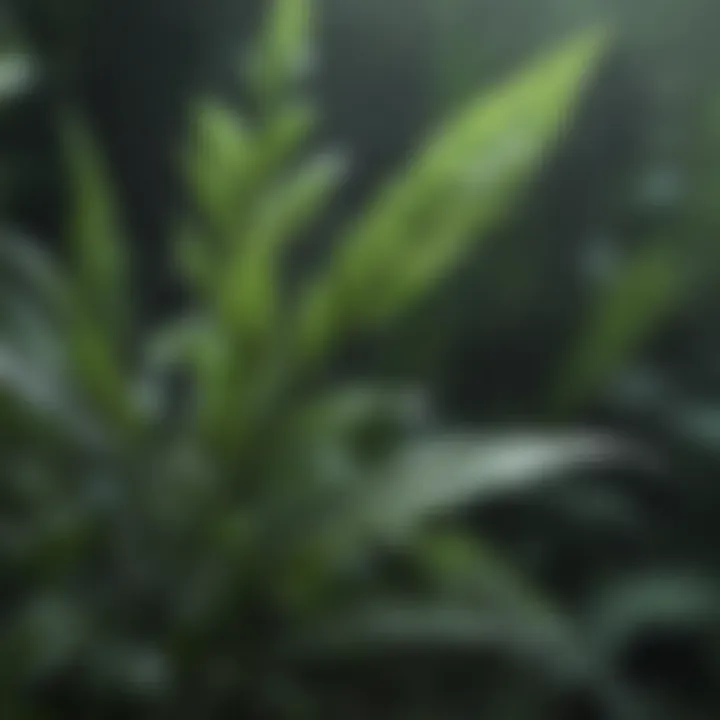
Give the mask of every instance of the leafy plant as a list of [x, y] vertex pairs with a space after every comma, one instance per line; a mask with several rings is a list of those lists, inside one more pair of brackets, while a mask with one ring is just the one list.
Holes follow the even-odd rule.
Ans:
[[[88, 130], [71, 112], [63, 119], [74, 205], [67, 237], [71, 257], [67, 268], [24, 238], [6, 234], [1, 245], [5, 318], [0, 349], [0, 413], [3, 466], [2, 564], [9, 589], [1, 627], [3, 648], [0, 677], [12, 718], [32, 711], [51, 716], [127, 716], [158, 711], [186, 717], [302, 713], [302, 702], [291, 690], [302, 632], [319, 639], [318, 623], [389, 596], [412, 607], [406, 629], [414, 644], [493, 645], [487, 619], [503, 618], [515, 628], [553, 627], [556, 638], [571, 635], [554, 616], [475, 541], [436, 527], [453, 512], [570, 468], [615, 460], [625, 452], [614, 441], [578, 434], [475, 436], [432, 435], [407, 394], [381, 388], [326, 388], [319, 380], [324, 365], [353, 334], [393, 322], [436, 284], [510, 207], [569, 112], [603, 41], [597, 34], [582, 37], [463, 111], [423, 148], [410, 168], [382, 189], [370, 207], [339, 238], [327, 264], [292, 294], [284, 291], [282, 268], [289, 247], [323, 210], [342, 178], [343, 164], [334, 155], [306, 153], [314, 112], [292, 92], [309, 51], [309, 6], [296, 0], [277, 0], [251, 68], [260, 114], [249, 122], [214, 104], [203, 107], [187, 159], [198, 211], [182, 223], [176, 259], [194, 299], [190, 312], [146, 334], [134, 318], [127, 243], [123, 241], [107, 170]], [[395, 560], [405, 581], [386, 569]]]

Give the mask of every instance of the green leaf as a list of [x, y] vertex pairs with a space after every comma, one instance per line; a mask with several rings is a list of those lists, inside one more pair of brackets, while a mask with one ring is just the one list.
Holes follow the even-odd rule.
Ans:
[[[278, 346], [283, 328], [286, 298], [281, 295], [284, 252], [291, 241], [301, 238], [307, 228], [323, 210], [342, 177], [345, 168], [342, 160], [334, 155], [320, 155], [312, 158], [284, 177], [258, 199], [247, 219], [242, 241], [231, 247], [215, 276], [215, 288], [211, 289], [209, 313], [212, 320], [207, 332], [218, 335], [213, 339], [208, 335], [200, 366], [200, 393], [205, 407], [203, 424], [229, 431], [234, 428], [238, 439], [253, 410], [263, 404], [282, 374], [283, 352]], [[250, 396], [264, 398], [254, 400]]]
[[264, 125], [258, 136], [259, 151], [257, 164], [253, 170], [252, 181], [257, 187], [261, 188], [288, 164], [294, 160], [296, 155], [303, 147], [316, 127], [317, 117], [314, 107], [306, 102], [295, 101], [278, 107], [276, 112], [264, 118]]
[[186, 163], [187, 176], [201, 209], [221, 234], [232, 236], [235, 232], [239, 214], [238, 207], [244, 207], [244, 195], [247, 190], [250, 169], [256, 161], [257, 151], [257, 142], [254, 134], [237, 114], [215, 103], [200, 104], [195, 117], [195, 132]]
[[554, 626], [559, 633], [564, 631], [565, 618], [554, 608], [539, 588], [522, 576], [497, 550], [468, 532], [462, 533], [449, 529], [441, 532], [433, 531], [423, 534], [413, 542], [411, 552], [424, 577], [429, 577], [433, 587], [437, 587], [444, 597], [467, 601], [476, 607], [482, 606], [493, 612], [512, 611], [520, 622], [542, 623], [549, 629]]
[[78, 309], [67, 329], [76, 385], [89, 403], [120, 435], [128, 437], [139, 429], [137, 423], [139, 419], [138, 410], [135, 406], [129, 382], [129, 378], [122, 364], [125, 348], [116, 350], [98, 326], [95, 318], [91, 316], [82, 309]]
[[70, 298], [70, 289], [61, 269], [54, 261], [51, 255], [30, 239], [17, 233], [4, 230], [0, 232], [0, 273], [4, 281], [13, 283], [17, 291], [27, 296], [29, 300], [39, 304], [47, 311], [62, 311], [67, 309]]
[[586, 324], [569, 356], [551, 400], [552, 409], [557, 412], [571, 412], [584, 403], [633, 358], [673, 311], [677, 309], [682, 299], [682, 266], [676, 246], [667, 242], [657, 242], [641, 250], [598, 295]]
[[516, 432], [442, 436], [425, 438], [400, 450], [379, 472], [372, 483], [349, 493], [326, 526], [318, 528], [321, 537], [341, 555], [380, 543], [404, 543], [417, 532], [464, 509], [536, 487], [539, 483], [555, 481], [571, 472], [597, 466], [645, 464], [649, 461], [639, 452], [610, 437], [583, 433], [524, 433]]
[[461, 260], [467, 249], [468, 237], [478, 225], [478, 209], [475, 204], [476, 194], [474, 187], [458, 189], [453, 198], [449, 198], [432, 222], [418, 232], [416, 246], [411, 253], [401, 273], [396, 276], [393, 282], [386, 282], [378, 291], [372, 301], [368, 300], [368, 308], [372, 307], [372, 322], [385, 323], [424, 297], [428, 289], [438, 284]]
[[108, 169], [90, 128], [82, 119], [69, 114], [63, 127], [71, 189], [72, 205], [68, 234], [73, 257], [78, 293], [91, 310], [93, 316], [111, 341], [119, 342], [127, 328], [128, 308], [131, 297], [127, 283], [128, 261], [126, 254], [128, 246], [122, 232], [115, 194]]
[[325, 208], [332, 194], [343, 177], [344, 163], [336, 155], [320, 155], [308, 161], [266, 197], [257, 209], [253, 221], [248, 227], [242, 246], [228, 264], [228, 269], [220, 281], [221, 302], [233, 327], [237, 329], [241, 337], [250, 338], [271, 333], [277, 321], [282, 253], [289, 241], [298, 238], [308, 226]]
[[484, 436], [452, 436], [425, 440], [399, 454], [386, 471], [386, 480], [360, 504], [360, 516], [383, 533], [403, 535], [424, 521], [439, 517], [471, 504], [483, 503], [501, 496], [525, 490], [583, 468], [637, 460], [624, 445], [610, 437], [578, 433], [500, 434]]
[[0, 417], [7, 433], [10, 429], [14, 432], [21, 431], [27, 437], [61, 438], [69, 447], [96, 447], [103, 441], [100, 430], [83, 411], [61, 372], [53, 372], [50, 367], [39, 365], [11, 345], [0, 345]]
[[472, 103], [430, 140], [409, 168], [383, 188], [376, 200], [341, 239], [326, 271], [311, 284], [300, 310], [299, 346], [308, 357], [321, 356], [345, 333], [390, 322], [436, 285], [473, 245], [488, 236], [488, 231], [507, 213], [552, 140], [558, 135], [604, 42], [601, 34], [594, 32], [575, 41], [496, 90]]
[[415, 546], [422, 534], [452, 527], [447, 521], [457, 514], [518, 493], [525, 493], [545, 483], [556, 482], [572, 473], [595, 467], [645, 467], [651, 460], [638, 450], [601, 434], [574, 432], [518, 432], [420, 437], [417, 442], [407, 443], [386, 462], [374, 468], [363, 484], [353, 483], [350, 487], [328, 488], [326, 508], [296, 545], [306, 551], [325, 558], [326, 568], [342, 567], [368, 557], [381, 547], [405, 548]]
[[42, 408], [45, 415], [55, 414], [57, 421], [72, 425], [78, 423], [60, 419], [70, 411], [62, 406], [71, 404], [67, 396], [67, 387], [60, 392], [59, 387], [71, 385], [68, 373], [73, 355], [71, 322], [80, 314], [72, 288], [51, 256], [24, 236], [5, 232], [0, 241], [0, 276], [7, 289], [2, 297], [4, 338], [9, 344], [3, 349], [3, 360], [5, 391], [15, 397], [16, 404], [23, 404], [37, 412]]
[[296, 103], [285, 106], [277, 113], [263, 119], [260, 127], [251, 129], [234, 113], [215, 104], [205, 103], [200, 107], [196, 119], [196, 130], [186, 164], [188, 179], [211, 235], [205, 241], [214, 240], [209, 248], [193, 248], [192, 253], [197, 259], [201, 249], [205, 256], [213, 249], [220, 250], [220, 257], [213, 257], [213, 263], [224, 263], [223, 251], [236, 252], [248, 243], [249, 223], [253, 221], [257, 205], [265, 202], [267, 193], [272, 192], [280, 174], [293, 159], [314, 126], [315, 118], [313, 109], [302, 103]]
[[67, 321], [78, 382], [95, 404], [119, 430], [129, 431], [135, 423], [130, 394], [127, 390], [124, 363], [130, 339], [130, 305], [133, 295], [128, 284], [127, 245], [122, 235], [119, 218], [109, 174], [89, 127], [78, 117], [68, 113], [64, 127], [73, 203], [68, 234], [73, 256], [74, 283], [72, 287], [73, 305]]
[[312, 0], [273, 0], [257, 47], [250, 68], [251, 81], [259, 98], [266, 103], [272, 103], [283, 97], [285, 93], [307, 74], [312, 62], [312, 32], [313, 4]]

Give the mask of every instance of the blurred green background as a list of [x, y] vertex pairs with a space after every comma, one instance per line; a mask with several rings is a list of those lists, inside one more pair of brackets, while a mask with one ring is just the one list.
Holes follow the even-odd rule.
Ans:
[[719, 6], [712, 0], [112, 0], [0, 0], [0, 716], [10, 718], [337, 718], [539, 720], [704, 720], [720, 713], [720, 331], [720, 252], [720, 89]]

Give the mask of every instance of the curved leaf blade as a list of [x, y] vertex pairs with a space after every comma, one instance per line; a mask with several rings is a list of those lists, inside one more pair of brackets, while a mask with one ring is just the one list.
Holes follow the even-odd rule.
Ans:
[[338, 335], [366, 325], [376, 326], [391, 321], [428, 290], [455, 265], [477, 237], [483, 238], [506, 212], [564, 124], [603, 45], [604, 35], [594, 32], [575, 41], [501, 87], [471, 104], [429, 141], [412, 166], [382, 189], [377, 199], [342, 239], [324, 274], [318, 277], [309, 289], [299, 314], [299, 345], [309, 357], [319, 356], [328, 351]]

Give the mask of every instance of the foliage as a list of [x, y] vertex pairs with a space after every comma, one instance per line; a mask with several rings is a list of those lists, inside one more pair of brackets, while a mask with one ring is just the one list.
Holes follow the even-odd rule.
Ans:
[[[336, 639], [330, 657], [364, 656], [368, 641], [387, 653], [428, 650], [433, 664], [446, 654], [490, 659], [499, 652], [518, 656], [535, 645], [569, 684], [579, 668], [573, 630], [474, 537], [446, 522], [460, 509], [474, 508], [560, 473], [637, 459], [615, 440], [581, 433], [438, 435], [406, 394], [382, 387], [328, 388], [321, 371], [349, 337], [397, 319], [438, 283], [508, 210], [563, 123], [603, 43], [597, 34], [582, 37], [461, 112], [341, 235], [330, 258], [295, 294], [284, 293], [283, 266], [289, 247], [326, 207], [345, 167], [334, 155], [306, 153], [314, 113], [292, 93], [308, 50], [306, 5], [295, 0], [277, 0], [251, 70], [260, 116], [244, 122], [216, 104], [204, 106], [186, 160], [198, 211], [183, 220], [176, 248], [178, 267], [193, 294], [189, 312], [148, 332], [137, 319], [128, 253], [101, 153], [73, 107], [62, 117], [73, 200], [65, 265], [18, 234], [5, 233], [2, 245], [3, 315], [0, 373], [3, 471], [2, 564], [8, 590], [2, 620], [1, 680], [8, 717], [138, 716], [151, 712], [183, 717], [300, 716], [308, 711], [318, 658], [327, 657], [326, 632]], [[316, 712], [335, 717], [332, 691], [323, 684]]]
[[[607, 13], [612, 3], [513, 0], [386, 3], [358, 0], [324, 3], [324, 37], [311, 38], [309, 7], [298, 0], [276, 3], [246, 67], [247, 113], [216, 102], [202, 104], [184, 160], [196, 207], [178, 222], [175, 263], [193, 298], [189, 310], [150, 330], [140, 307], [134, 250], [146, 241], [121, 227], [106, 173], [153, 153], [172, 143], [164, 115], [155, 126], [147, 108], [171, 107], [197, 85], [180, 70], [223, 52], [215, 3], [203, 4], [191, 34], [183, 4], [172, 5], [179, 21], [147, 52], [164, 0], [131, 3], [114, 31], [75, 42], [86, 26], [41, 0], [14, 4], [45, 64], [19, 53], [15, 31], [9, 33], [10, 59], [0, 67], [0, 115], [22, 129], [3, 126], [3, 192], [19, 188], [31, 220], [46, 209], [45, 185], [54, 178], [34, 117], [65, 139], [67, 184], [75, 189], [61, 260], [8, 229], [0, 246], [0, 444], [3, 460], [2, 561], [4, 586], [2, 675], [4, 715], [227, 716], [574, 718], [713, 717], [720, 706], [717, 503], [719, 396], [716, 290], [717, 101], [711, 1], [626, 4], [613, 8], [625, 24], [612, 62], [590, 63], [599, 36], [586, 36], [513, 82], [497, 85], [498, 74], [567, 29]], [[86, 41], [113, 47], [145, 32], [132, 49], [134, 81], [109, 92], [124, 116], [104, 125], [102, 155], [75, 106], [56, 119], [44, 103], [48, 70], [76, 66]], [[406, 170], [372, 191], [366, 210], [338, 228], [329, 253], [309, 275], [287, 282], [322, 217], [355, 193], [353, 167], [374, 176], [413, 142], [426, 96], [461, 97], [481, 81], [490, 89], [414, 153]], [[327, 369], [364, 331], [379, 332], [383, 348], [403, 343], [415, 362], [442, 330], [466, 371], [445, 367], [422, 389], [368, 379], [337, 387]], [[319, 52], [330, 49], [330, 71], [319, 84], [330, 126], [321, 129], [303, 88]], [[459, 427], [430, 403], [447, 382], [454, 382], [478, 426]], [[434, 310], [464, 282], [468, 288], [438, 323], [423, 318], [412, 346], [402, 333], [423, 301]], [[320, 149], [318, 136], [350, 140], [354, 163]], [[133, 194], [154, 205], [158, 175], [137, 173]], [[204, 33], [206, 44], [193, 55], [187, 41]], [[130, 52], [113, 55], [124, 69]]]

